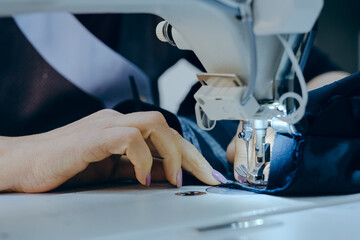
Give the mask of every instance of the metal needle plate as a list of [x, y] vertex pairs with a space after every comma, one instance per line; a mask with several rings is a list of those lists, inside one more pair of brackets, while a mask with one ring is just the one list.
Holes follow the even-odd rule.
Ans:
[[179, 192], [174, 195], [181, 196], [199, 196], [207, 194], [205, 193], [207, 192], [193, 191], [189, 191], [185, 192]]
[[244, 178], [247, 178], [249, 173], [248, 172], [248, 171], [244, 165], [239, 166], [241, 167], [236, 167], [235, 170], [238, 174]]

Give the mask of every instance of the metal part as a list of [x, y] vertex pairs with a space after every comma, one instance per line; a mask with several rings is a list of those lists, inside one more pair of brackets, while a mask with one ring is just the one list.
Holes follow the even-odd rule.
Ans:
[[208, 116], [204, 111], [200, 105], [204, 102], [203, 101], [202, 99], [199, 99], [195, 106], [195, 111], [197, 123], [199, 127], [203, 130], [207, 130], [208, 131], [212, 130], [216, 125], [216, 121], [215, 120], [211, 120]]
[[[237, 185], [234, 184], [241, 184], [239, 183], [234, 182], [232, 183], [228, 182], [227, 184], [219, 186], [215, 186], [209, 187], [206, 189], [206, 192], [214, 194], [229, 195], [251, 195], [255, 194], [253, 192], [243, 191], [239, 191], [239, 188], [236, 188]], [[242, 187], [243, 186], [247, 184], [242, 183]], [[235, 188], [232, 188], [233, 187]]]
[[263, 226], [265, 222], [264, 221], [263, 219], [255, 219], [255, 220], [234, 222], [233, 223], [218, 225], [209, 227], [199, 228], [198, 230], [201, 232], [216, 230], [225, 229], [245, 229]]
[[[218, 231], [225, 230], [225, 231], [230, 229], [235, 230], [243, 230], [248, 229], [265, 227], [274, 226], [278, 226], [282, 224], [281, 222], [275, 221], [270, 221], [260, 218], [256, 219], [245, 219], [241, 221], [238, 221], [225, 224], [221, 224], [212, 226], [199, 228], [197, 229], [199, 232]], [[238, 239], [243, 239], [241, 238], [235, 238]]]
[[266, 130], [268, 126], [268, 121], [264, 120], [254, 120], [254, 126], [256, 138], [255, 143], [255, 152], [256, 150], [254, 168], [250, 173], [251, 179], [248, 179], [251, 183], [263, 185], [267, 183], [264, 179], [263, 171], [265, 167], [265, 163], [270, 161], [270, 145], [269, 143], [265, 143], [266, 131]]
[[254, 120], [254, 126], [256, 138], [255, 145], [255, 149], [256, 147], [258, 151], [257, 152], [256, 157], [258, 157], [262, 158], [264, 154], [263, 149], [263, 145], [265, 142], [266, 130], [268, 126], [268, 121], [266, 120]]
[[[249, 147], [249, 142], [253, 136], [253, 132], [252, 123], [249, 121], [243, 121], [243, 130], [239, 134], [239, 138], [246, 140], [247, 150], [247, 166], [243, 165], [243, 164], [235, 168], [235, 171], [242, 177], [248, 180], [250, 183], [258, 185], [265, 185], [268, 183], [264, 179], [263, 171], [265, 167], [265, 163], [270, 161], [270, 144], [265, 142], [266, 130], [268, 126], [268, 120], [254, 120], [254, 126], [256, 138], [255, 142], [254, 147], [256, 153], [255, 155], [255, 159], [250, 158], [248, 149]], [[250, 163], [251, 159], [252, 160], [254, 161], [253, 165], [254, 166], [251, 170]]]
[[156, 34], [159, 40], [163, 42], [168, 42], [170, 45], [175, 46], [176, 46], [176, 44], [173, 38], [172, 33], [172, 28], [171, 24], [167, 21], [163, 21], [159, 23], [156, 28]]
[[251, 121], [243, 121], [243, 123], [242, 132], [240, 132], [238, 137], [244, 140], [245, 141], [249, 142], [252, 139], [253, 135], [253, 130]]
[[247, 93], [242, 97], [241, 102], [244, 106], [251, 98], [255, 90], [257, 78], [257, 52], [256, 39], [254, 31], [254, 24], [252, 4], [252, 0], [237, 0], [238, 4], [239, 14], [241, 18], [241, 20], [245, 23], [248, 37], [249, 37], [249, 46], [250, 52], [249, 50], [250, 68], [250, 73], [251, 71], [250, 79], [248, 83], [249, 88], [248, 89]]
[[263, 174], [264, 169], [266, 165], [264, 163], [269, 162], [270, 158], [270, 144], [266, 143], [263, 144], [264, 152], [264, 157], [260, 158], [255, 158], [255, 164], [254, 168], [250, 171], [243, 164], [238, 167], [235, 168], [235, 171], [241, 176], [246, 179], [249, 183], [257, 185], [267, 185], [267, 182]]
[[269, 123], [270, 125], [274, 130], [275, 131], [281, 133], [289, 134], [293, 136], [299, 136], [301, 135], [297, 130], [293, 124], [290, 124], [281, 120], [277, 118], [273, 118]]
[[244, 140], [246, 144], [247, 162], [247, 169], [250, 169], [249, 149], [249, 143], [250, 141], [253, 137], [253, 133], [252, 122], [250, 121], [243, 121], [243, 127], [242, 132], [240, 132], [238, 137], [243, 139]]
[[189, 191], [185, 192], [179, 192], [174, 195], [181, 196], [199, 196], [207, 194], [205, 193], [207, 192], [193, 191]]
[[247, 169], [244, 165], [240, 165], [240, 167], [235, 167], [235, 171], [241, 176], [242, 176], [242, 177], [247, 179], [249, 175], [249, 173]]

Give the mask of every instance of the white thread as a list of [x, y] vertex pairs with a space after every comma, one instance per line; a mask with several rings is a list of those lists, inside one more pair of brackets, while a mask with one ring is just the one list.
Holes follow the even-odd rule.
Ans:
[[305, 113], [305, 109], [307, 104], [308, 98], [308, 94], [305, 79], [301, 69], [293, 51], [290, 46], [287, 42], [281, 35], [277, 35], [278, 38], [282, 44], [292, 64], [299, 81], [301, 89], [301, 92], [302, 96], [294, 92], [288, 92], [284, 94], [279, 98], [279, 101], [282, 105], [286, 99], [291, 98], [292, 98], [298, 101], [299, 105], [298, 109], [294, 112], [289, 115], [280, 117], [278, 118], [289, 123], [290, 124], [294, 124], [301, 120]]

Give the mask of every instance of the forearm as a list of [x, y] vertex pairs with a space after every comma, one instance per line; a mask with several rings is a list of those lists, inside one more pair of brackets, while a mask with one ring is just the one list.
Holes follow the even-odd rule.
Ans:
[[332, 71], [320, 75], [314, 78], [307, 83], [308, 92], [324, 86], [332, 83], [346, 77], [350, 75], [349, 73], [342, 71]]

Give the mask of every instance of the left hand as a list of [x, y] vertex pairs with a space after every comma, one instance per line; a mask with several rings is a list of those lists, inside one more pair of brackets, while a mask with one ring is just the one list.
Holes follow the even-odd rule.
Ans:
[[[92, 184], [97, 184], [103, 182], [113, 182], [125, 180], [132, 180], [136, 181], [136, 176], [133, 164], [131, 162], [126, 156], [113, 155], [102, 161], [90, 164], [85, 170], [66, 182], [63, 186], [66, 187], [82, 186]], [[173, 130], [173, 132], [177, 137], [181, 147], [182, 162], [183, 168], [203, 182], [212, 185], [216, 185], [220, 183], [209, 174], [213, 171], [212, 168], [205, 158], [201, 155], [195, 147], [181, 136], [177, 131]], [[163, 160], [151, 142], [152, 141], [146, 141], [151, 151], [153, 157], [153, 162], [151, 172], [151, 177], [153, 182], [166, 182], [167, 180], [164, 168]]]
[[[110, 110], [102, 110], [73, 123], [46, 133], [20, 137], [0, 137], [0, 191], [35, 192], [43, 192], [52, 190], [65, 183], [72, 185], [99, 183], [119, 179], [137, 179], [142, 185], [149, 185], [151, 178], [150, 172], [153, 168], [153, 180], [166, 180], [175, 186], [182, 187], [182, 169], [186, 170], [203, 182], [210, 185], [220, 184], [219, 177], [209, 164], [194, 146], [181, 137], [176, 131], [170, 128], [160, 112], [141, 112], [129, 114], [123, 114]], [[153, 167], [152, 155], [161, 156], [161, 161], [157, 161]], [[125, 155], [129, 158], [119, 161], [119, 155]], [[160, 168], [158, 162], [162, 163]]]

